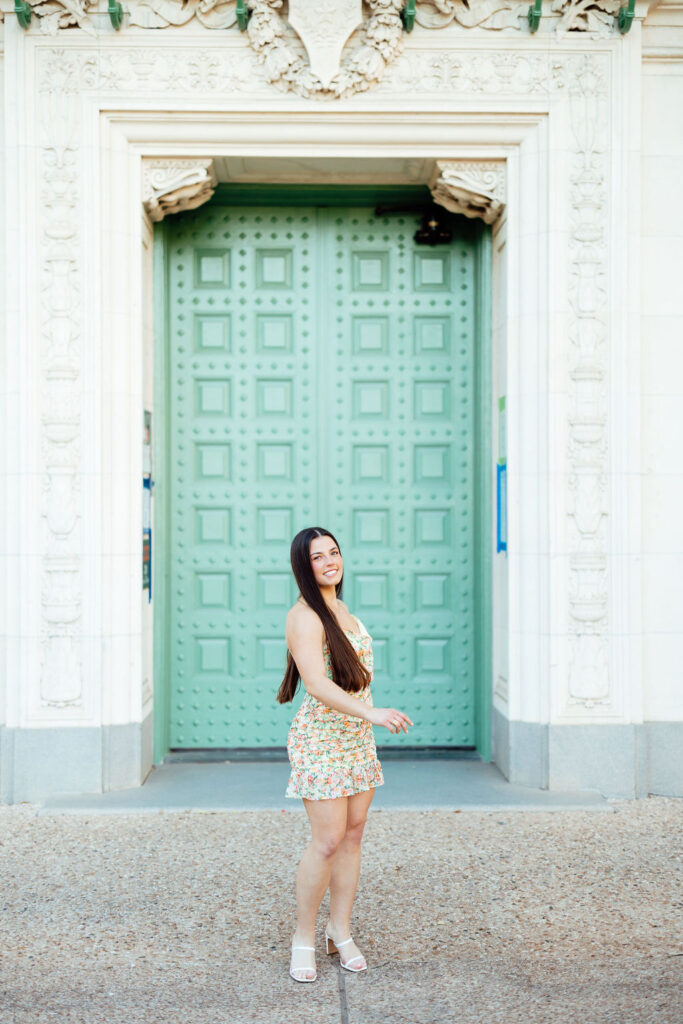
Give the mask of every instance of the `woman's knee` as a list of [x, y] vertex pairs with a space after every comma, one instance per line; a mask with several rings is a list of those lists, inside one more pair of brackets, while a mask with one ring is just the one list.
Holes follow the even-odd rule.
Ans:
[[347, 841], [360, 843], [363, 835], [364, 828], [366, 823], [367, 817], [363, 816], [364, 817], [351, 821], [347, 826], [344, 838]]
[[341, 830], [333, 830], [314, 837], [312, 841], [314, 846], [320, 855], [327, 859], [334, 857], [344, 837], [344, 832]]

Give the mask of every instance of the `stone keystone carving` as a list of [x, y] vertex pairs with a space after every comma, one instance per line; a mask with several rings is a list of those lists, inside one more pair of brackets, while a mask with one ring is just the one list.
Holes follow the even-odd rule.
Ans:
[[160, 222], [167, 215], [197, 208], [212, 197], [217, 182], [212, 159], [177, 159], [161, 160], [153, 158], [143, 159], [143, 204], [153, 222]]
[[434, 173], [429, 185], [434, 201], [451, 212], [465, 215], [470, 218], [482, 218], [486, 224], [493, 224], [505, 208], [505, 166], [503, 161], [436, 161]]
[[349, 37], [363, 21], [362, 0], [319, 0], [314, 4], [307, 0], [289, 0], [289, 22], [301, 39], [308, 53], [311, 70], [320, 80], [326, 89], [340, 71], [342, 50]]

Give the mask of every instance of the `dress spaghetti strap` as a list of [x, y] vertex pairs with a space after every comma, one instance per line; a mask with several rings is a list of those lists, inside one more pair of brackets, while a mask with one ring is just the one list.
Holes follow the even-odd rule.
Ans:
[[365, 635], [363, 636], [369, 635], [364, 625], [361, 621], [357, 616], [353, 615], [352, 617], [355, 621], [359, 627], [358, 631], [360, 635]]

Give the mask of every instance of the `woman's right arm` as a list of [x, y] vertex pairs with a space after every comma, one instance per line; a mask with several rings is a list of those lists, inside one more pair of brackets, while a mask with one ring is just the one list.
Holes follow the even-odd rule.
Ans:
[[[313, 612], [303, 613], [297, 609], [297, 615], [288, 615], [286, 631], [287, 645], [297, 666], [303, 684], [307, 692], [317, 700], [342, 713], [368, 721], [376, 725], [387, 725], [388, 720], [402, 723], [399, 727], [389, 730], [396, 732], [402, 728], [407, 733], [407, 725], [412, 723], [408, 717], [395, 709], [374, 708], [341, 687], [326, 675], [323, 653], [324, 629], [319, 617]], [[391, 716], [386, 715], [390, 710]]]

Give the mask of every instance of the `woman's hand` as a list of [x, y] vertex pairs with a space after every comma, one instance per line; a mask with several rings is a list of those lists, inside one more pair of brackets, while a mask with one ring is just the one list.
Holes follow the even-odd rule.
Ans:
[[369, 711], [369, 721], [374, 725], [386, 727], [391, 733], [398, 733], [401, 731], [408, 732], [408, 726], [413, 724], [409, 717], [399, 710], [392, 708], [371, 708]]

